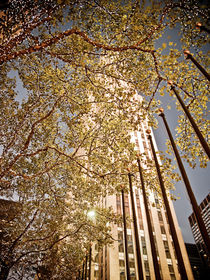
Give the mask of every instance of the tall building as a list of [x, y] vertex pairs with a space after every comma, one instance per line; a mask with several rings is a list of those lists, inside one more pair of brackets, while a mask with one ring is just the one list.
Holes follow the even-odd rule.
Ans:
[[186, 243], [185, 244], [189, 259], [193, 273], [194, 277], [195, 280], [205, 280], [208, 274], [206, 273], [207, 271], [205, 268], [205, 266], [202, 261], [199, 254], [196, 244]]
[[[189, 220], [193, 235], [196, 245], [203, 261], [210, 265], [210, 260], [207, 260], [207, 255], [205, 245], [200, 232], [194, 213], [192, 213], [188, 218]], [[210, 193], [209, 193], [199, 206], [203, 220], [207, 230], [209, 237], [210, 235]]]
[[[165, 208], [162, 201], [154, 190], [148, 194], [150, 214], [158, 259], [160, 272], [162, 280], [180, 280], [181, 278], [179, 273], [173, 244]], [[126, 279], [125, 255], [124, 240], [123, 225], [114, 225], [112, 228], [112, 236], [114, 240], [113, 244], [110, 246], [106, 246], [99, 252], [96, 243], [93, 247], [93, 260], [91, 270], [91, 280], [122, 280]], [[155, 280], [155, 276], [152, 257], [147, 221], [146, 216], [141, 187], [140, 185], [133, 185], [133, 189], [139, 236], [142, 264], [143, 268], [144, 280]], [[140, 154], [144, 153], [146, 159], [152, 159], [152, 155], [149, 142], [147, 138], [146, 131], [148, 126], [146, 121], [142, 123], [141, 130], [132, 133], [132, 140], [135, 144], [135, 148]], [[128, 250], [131, 280], [138, 280], [137, 269], [137, 261], [135, 253], [135, 248], [134, 229], [132, 220], [129, 221], [127, 227]], [[175, 225], [180, 246], [185, 265], [185, 267], [189, 280], [194, 279], [187, 253], [172, 203], [170, 200], [170, 206]], [[111, 206], [118, 214], [122, 214], [122, 203], [121, 194], [106, 197], [104, 201], [105, 206], [109, 207]], [[127, 215], [132, 219], [131, 202], [130, 194], [125, 194], [125, 208]], [[153, 134], [152, 135], [156, 150], [157, 149]]]

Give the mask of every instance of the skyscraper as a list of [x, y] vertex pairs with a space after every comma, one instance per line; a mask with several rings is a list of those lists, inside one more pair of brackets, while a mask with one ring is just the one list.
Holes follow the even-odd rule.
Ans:
[[[205, 245], [200, 232], [199, 229], [194, 213], [193, 213], [188, 217], [190, 224], [192, 230], [193, 236], [199, 252], [200, 253], [202, 258], [206, 256], [207, 256], [206, 251]], [[207, 230], [209, 237], [210, 235], [210, 193], [209, 193], [199, 206], [203, 220]], [[204, 262], [204, 259], [203, 260]]]
[[[176, 257], [165, 208], [161, 199], [155, 191], [151, 191], [148, 195], [150, 216], [152, 225], [152, 228], [161, 277], [164, 280], [177, 280], [181, 279], [178, 269]], [[121, 280], [126, 279], [125, 249], [124, 240], [123, 225], [112, 226], [112, 236], [114, 241], [111, 246], [106, 246], [99, 252], [96, 244], [93, 249], [93, 257], [91, 277], [92, 280]], [[155, 279], [154, 269], [150, 241], [144, 203], [141, 186], [140, 185], [133, 185], [134, 200], [137, 219], [137, 225], [138, 229], [142, 264], [144, 280]], [[131, 218], [127, 226], [128, 251], [130, 271], [130, 280], [138, 280], [137, 265], [137, 260], [135, 252], [135, 247], [134, 226], [132, 220], [131, 199], [129, 194], [125, 194], [125, 211], [127, 216]], [[135, 144], [135, 148], [138, 153], [144, 153], [145, 159], [152, 159], [152, 155], [149, 142], [147, 138], [146, 131], [148, 127], [147, 121], [142, 123], [141, 130], [132, 133], [132, 140]], [[170, 206], [175, 225], [175, 226], [188, 279], [194, 279], [191, 269], [188, 257], [182, 236], [173, 206], [172, 202], [170, 201]], [[105, 206], [110, 207], [111, 205], [117, 214], [122, 214], [122, 199], [120, 194], [106, 197], [104, 201]], [[152, 134], [153, 142], [155, 137]]]

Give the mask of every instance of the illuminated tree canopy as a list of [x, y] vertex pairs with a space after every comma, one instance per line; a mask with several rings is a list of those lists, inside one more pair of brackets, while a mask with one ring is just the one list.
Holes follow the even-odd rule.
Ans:
[[[140, 129], [141, 122], [148, 118], [148, 125], [157, 127], [156, 113], [160, 105], [159, 97], [172, 95], [167, 82], [172, 80], [205, 137], [208, 131], [207, 106], [209, 86], [208, 81], [192, 63], [184, 58], [183, 50], [189, 49], [206, 70], [210, 60], [205, 51], [209, 35], [196, 29], [196, 22], [200, 22], [204, 25], [208, 25], [208, 9], [197, 1], [100, 1], [70, 0], [18, 1], [14, 0], [0, 10], [0, 61], [1, 69], [0, 100], [1, 115], [0, 144], [0, 193], [3, 198], [16, 200], [22, 208], [10, 222], [5, 221], [6, 235], [11, 237], [2, 241], [1, 248], [1, 272], [5, 279], [10, 279], [9, 272], [21, 275], [38, 272], [41, 279], [67, 279], [76, 273], [90, 241], [97, 241], [100, 245], [111, 241], [110, 229], [106, 222], [118, 222], [118, 217], [109, 209], [104, 209], [103, 204], [98, 205], [96, 223], [87, 218], [87, 211], [96, 207], [96, 202], [102, 202], [102, 198], [117, 191], [120, 185], [127, 185], [126, 169], [136, 157], [134, 146], [130, 141], [130, 132]], [[182, 152], [183, 156], [193, 168], [198, 159], [202, 168], [206, 166], [207, 158], [195, 134], [174, 95], [179, 117], [176, 141]], [[168, 178], [177, 179], [169, 160], [165, 158], [162, 168], [168, 188], [172, 188], [172, 183]], [[146, 176], [152, 182], [156, 172], [152, 168]], [[177, 37], [168, 39], [166, 35], [168, 30], [173, 30]], [[50, 263], [55, 263], [55, 268], [64, 268], [51, 271]], [[144, 99], [135, 97], [140, 94]]]

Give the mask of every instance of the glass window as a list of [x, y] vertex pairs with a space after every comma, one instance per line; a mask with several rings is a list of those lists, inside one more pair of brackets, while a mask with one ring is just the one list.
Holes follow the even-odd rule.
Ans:
[[166, 233], [165, 230], [164, 226], [161, 225], [160, 227], [161, 229], [161, 233], [164, 234]]
[[133, 245], [129, 245], [128, 248], [128, 253], [133, 254]]
[[135, 264], [134, 260], [130, 261], [129, 264], [130, 268], [135, 268]]
[[169, 271], [170, 273], [174, 273], [173, 265], [169, 264], [168, 265]]
[[144, 261], [145, 271], [148, 272], [149, 272], [149, 265], [148, 261]]
[[158, 215], [159, 221], [163, 221], [163, 219], [162, 215], [160, 211], [158, 211]]
[[143, 255], [147, 255], [147, 251], [146, 247], [141, 248], [143, 249]]
[[170, 274], [171, 280], [176, 280], [175, 274]]
[[166, 255], [167, 259], [171, 259], [170, 251], [167, 249], [166, 251]]
[[118, 233], [118, 240], [123, 240], [123, 233], [124, 232], [120, 231]]
[[168, 243], [166, 240], [163, 241], [165, 249], [168, 249], [169, 248]]
[[127, 239], [128, 241], [132, 241], [132, 235], [127, 235]]
[[120, 274], [120, 280], [126, 280], [125, 275], [124, 271], [123, 273], [122, 271]]
[[122, 243], [120, 244], [119, 245], [119, 252], [124, 252], [124, 248]]
[[119, 266], [121, 267], [125, 267], [125, 263], [124, 260], [119, 260]]

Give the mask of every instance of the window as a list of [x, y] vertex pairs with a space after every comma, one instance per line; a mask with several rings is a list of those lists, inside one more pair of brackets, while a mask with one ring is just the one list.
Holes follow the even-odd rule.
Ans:
[[123, 233], [124, 232], [120, 231], [118, 233], [118, 240], [123, 240]]
[[120, 244], [119, 245], [119, 252], [124, 252], [124, 248], [122, 243]]
[[143, 255], [147, 255], [147, 251], [146, 247], [143, 247]]
[[160, 226], [161, 232], [162, 234], [166, 234], [165, 229], [163, 225]]
[[119, 266], [121, 267], [125, 267], [125, 265], [124, 260], [119, 260]]
[[167, 249], [165, 250], [166, 254], [166, 258], [168, 259], [171, 259], [170, 251]]
[[163, 221], [163, 219], [162, 215], [160, 211], [158, 211], [158, 215], [159, 221]]
[[168, 242], [164, 240], [163, 242], [164, 244], [166, 255], [167, 258], [170, 259], [171, 259], [171, 255], [170, 254]]
[[163, 241], [164, 245], [164, 248], [167, 249], [169, 248], [168, 242], [165, 240]]
[[128, 245], [128, 253], [133, 254], [133, 245]]
[[130, 278], [130, 280], [136, 280], [135, 273], [131, 273]]
[[148, 272], [149, 272], [149, 265], [148, 261], [144, 261], [145, 271]]
[[169, 271], [170, 273], [174, 273], [173, 265], [169, 264], [168, 265]]
[[175, 274], [170, 274], [171, 280], [176, 280]]
[[127, 239], [128, 241], [132, 241], [132, 235], [128, 235], [127, 233]]
[[135, 264], [134, 260], [131, 260], [129, 263], [130, 268], [135, 268]]
[[126, 280], [125, 275], [124, 271], [123, 273], [122, 271], [120, 274], [120, 280]]
[[141, 238], [142, 245], [143, 255], [147, 255], [147, 251], [145, 239], [146, 238], [142, 237]]

